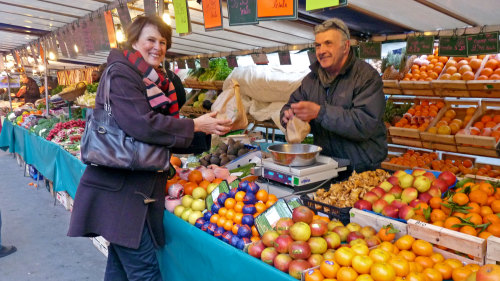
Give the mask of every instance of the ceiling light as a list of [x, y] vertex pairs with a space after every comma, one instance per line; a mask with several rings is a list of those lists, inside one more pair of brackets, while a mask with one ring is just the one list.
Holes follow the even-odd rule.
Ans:
[[120, 29], [122, 28], [118, 28], [116, 32], [116, 39], [118, 43], [121, 43], [125, 41], [125, 36], [122, 30]]
[[51, 60], [55, 60], [55, 58], [56, 58], [54, 53], [53, 52], [49, 52], [49, 59]]
[[166, 24], [171, 25], [171, 20], [168, 10], [165, 13], [164, 11], [163, 17], [162, 15], [163, 20]]
[[46, 68], [42, 65], [38, 65], [40, 66], [38, 68], [40, 72], [44, 71], [45, 69]]
[[78, 53], [79, 51], [78, 47], [75, 43], [74, 48], [75, 52]]

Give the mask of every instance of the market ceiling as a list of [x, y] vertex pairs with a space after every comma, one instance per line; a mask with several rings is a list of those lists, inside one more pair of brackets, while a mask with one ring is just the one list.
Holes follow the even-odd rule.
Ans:
[[[305, 11], [305, 0], [299, 0], [299, 19], [295, 21], [284, 20], [278, 21], [260, 21], [258, 25], [229, 26], [227, 15], [226, 1], [223, 0], [224, 30], [206, 32], [203, 25], [203, 17], [201, 5], [196, 0], [189, 0], [192, 34], [180, 36], [175, 32], [175, 16], [170, 1], [165, 1], [165, 6], [170, 8], [174, 33], [173, 44], [167, 56], [178, 56], [191, 55], [224, 53], [292, 45], [311, 44], [314, 39], [312, 32], [313, 26], [331, 17], [338, 17], [346, 22], [355, 38], [364, 39], [374, 35], [386, 35], [460, 28], [473, 26], [498, 25], [500, 21], [494, 11], [500, 10], [500, 1], [496, 0], [370, 0], [348, 0], [348, 6], [325, 9], [313, 12]], [[80, 0], [76, 1], [58, 0], [14, 0], [10, 1], [0, 1], [0, 52], [10, 53], [13, 49], [20, 48], [46, 34], [84, 17], [97, 10], [115, 2], [111, 0]], [[105, 62], [108, 52], [98, 52], [92, 55], [80, 56], [74, 59], [64, 58], [59, 54], [59, 62], [51, 65], [59, 67], [72, 67], [82, 63], [99, 64]], [[142, 0], [128, 2], [131, 17], [144, 13]], [[117, 16], [113, 18], [118, 25], [119, 21]]]

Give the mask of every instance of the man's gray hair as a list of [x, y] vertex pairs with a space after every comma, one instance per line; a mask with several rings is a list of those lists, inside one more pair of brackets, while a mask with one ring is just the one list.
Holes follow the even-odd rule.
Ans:
[[314, 28], [314, 32], [315, 36], [316, 34], [324, 32], [328, 30], [336, 30], [340, 31], [345, 40], [349, 40], [350, 39], [350, 35], [349, 30], [346, 24], [341, 19], [337, 18], [333, 18], [327, 20], [322, 23], [315, 26]]

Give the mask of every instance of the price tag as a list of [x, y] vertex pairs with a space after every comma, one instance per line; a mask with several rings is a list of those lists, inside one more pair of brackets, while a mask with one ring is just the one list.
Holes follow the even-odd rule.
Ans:
[[381, 42], [360, 42], [359, 47], [359, 57], [363, 59], [380, 59], [381, 57]]
[[189, 59], [188, 58], [187, 63], [188, 68], [193, 69], [197, 68], [196, 67], [195, 59]]
[[342, 1], [336, 0], [307, 0], [306, 3], [306, 11], [321, 9], [331, 7], [338, 6], [342, 3], [339, 2], [344, 2], [346, 4], [347, 1], [346, 0]]
[[257, 16], [259, 20], [275, 20], [292, 19], [294, 20], [298, 18], [297, 5], [298, 7], [298, 0], [272, 0], [274, 1], [266, 0], [257, 0]]
[[449, 56], [466, 57], [468, 56], [467, 51], [466, 37], [464, 36], [452, 36], [450, 37], [440, 37], [439, 40], [439, 55], [442, 56]]
[[290, 52], [288, 51], [281, 51], [278, 53], [280, 64], [281, 65], [291, 65], [291, 61]]
[[191, 29], [187, 0], [173, 0], [174, 9], [175, 15], [176, 26], [176, 30], [178, 34], [183, 34], [190, 33]]
[[256, 24], [258, 23], [257, 16], [257, 0], [229, 0], [227, 5], [228, 9], [229, 25], [231, 26], [235, 25]]
[[230, 55], [232, 56], [227, 56], [226, 59], [228, 63], [228, 66], [232, 68], [237, 67], [238, 67], [238, 64], [236, 56], [234, 56]]
[[209, 59], [205, 57], [201, 57], [203, 58], [200, 58], [200, 67], [203, 68], [209, 68]]
[[267, 58], [267, 55], [263, 53], [260, 53], [256, 54], [251, 54], [251, 56], [255, 64], [260, 65], [267, 65], [269, 62]]
[[184, 60], [178, 60], [177, 62], [176, 60], [178, 68], [181, 69], [186, 69], [186, 64]]
[[220, 0], [203, 0], [202, 3], [204, 20], [204, 24], [205, 30], [215, 30], [222, 29], [223, 25], [221, 8], [221, 4]]
[[467, 49], [468, 55], [491, 54], [499, 52], [498, 44], [499, 32], [492, 32], [490, 33], [483, 33], [472, 35], [467, 36]]
[[412, 36], [407, 39], [407, 44], [406, 51], [407, 55], [413, 55], [432, 54], [433, 52], [434, 41], [434, 37], [432, 36]]

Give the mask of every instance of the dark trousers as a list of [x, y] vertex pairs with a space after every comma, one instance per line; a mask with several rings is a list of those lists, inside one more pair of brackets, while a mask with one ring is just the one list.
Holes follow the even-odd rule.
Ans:
[[145, 226], [143, 230], [141, 241], [138, 249], [132, 249], [114, 244], [110, 244], [108, 248], [108, 258], [104, 281], [111, 281], [162, 281], [162, 279], [156, 254], [153, 242], [147, 226]]

